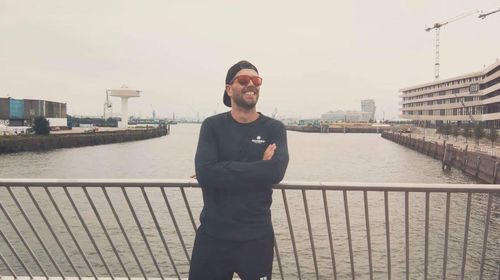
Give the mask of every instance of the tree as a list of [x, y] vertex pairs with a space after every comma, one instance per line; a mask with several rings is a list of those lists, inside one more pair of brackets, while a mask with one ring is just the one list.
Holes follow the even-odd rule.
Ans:
[[447, 140], [449, 138], [447, 137], [451, 134], [452, 130], [451, 126], [448, 122], [444, 127], [443, 129], [443, 133], [446, 137]]
[[457, 124], [457, 126], [453, 126], [451, 133], [455, 138], [455, 140], [458, 140], [458, 136], [460, 135], [460, 130], [458, 126]]
[[48, 135], [50, 132], [50, 125], [48, 120], [44, 117], [36, 117], [34, 120], [33, 125], [33, 129], [37, 135]]
[[493, 127], [491, 127], [487, 136], [487, 138], [491, 141], [492, 147], [493, 148], [494, 148], [494, 144], [498, 137], [498, 133], [496, 129]]
[[436, 130], [436, 133], [439, 134], [443, 135], [444, 133], [444, 126], [442, 125], [440, 126], [438, 126]]
[[485, 133], [483, 127], [478, 123], [477, 123], [474, 128], [474, 137], [476, 141], [476, 144], [479, 144], [479, 140], [483, 138], [485, 135]]
[[466, 144], [467, 142], [469, 137], [470, 138], [472, 135], [472, 129], [470, 124], [468, 124], [463, 128], [462, 135], [466, 140]]

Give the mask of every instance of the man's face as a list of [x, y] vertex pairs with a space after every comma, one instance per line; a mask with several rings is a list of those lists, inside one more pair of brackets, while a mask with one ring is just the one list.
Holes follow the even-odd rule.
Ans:
[[[247, 109], [253, 109], [258, 101], [259, 96], [260, 86], [255, 86], [251, 80], [247, 85], [241, 85], [236, 78], [231, 85], [226, 85], [226, 90], [231, 99], [232, 104], [235, 104], [240, 107]], [[237, 77], [242, 75], [246, 75], [252, 77], [258, 77], [258, 73], [252, 69], [242, 69], [234, 76]]]

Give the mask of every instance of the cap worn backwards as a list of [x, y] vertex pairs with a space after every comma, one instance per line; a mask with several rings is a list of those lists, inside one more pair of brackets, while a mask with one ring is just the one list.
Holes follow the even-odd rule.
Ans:
[[[250, 69], [255, 70], [258, 74], [258, 71], [256, 67], [251, 63], [247, 61], [243, 60], [242, 60], [233, 65], [228, 71], [226, 77], [225, 81], [225, 85], [227, 85], [233, 80], [237, 73], [243, 69]], [[223, 97], [223, 101], [226, 106], [231, 107], [231, 99], [227, 93], [225, 89]]]

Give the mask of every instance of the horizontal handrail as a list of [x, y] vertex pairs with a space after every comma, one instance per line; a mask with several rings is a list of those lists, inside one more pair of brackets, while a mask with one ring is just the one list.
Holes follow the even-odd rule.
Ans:
[[[403, 192], [407, 191], [416, 192], [460, 192], [491, 193], [500, 192], [500, 185], [484, 184], [441, 184], [419, 183], [392, 183], [336, 182], [332, 182], [290, 181], [284, 181], [279, 184], [273, 186], [274, 189], [320, 190], [376, 191], [392, 191]], [[98, 187], [102, 186], [111, 187], [167, 187], [177, 188], [182, 187], [187, 188], [192, 187], [196, 188], [200, 187], [197, 181], [193, 179], [30, 179], [4, 178], [0, 180], [0, 186], [8, 186], [12, 187], [19, 186], [63, 186], [68, 187], [75, 186]]]

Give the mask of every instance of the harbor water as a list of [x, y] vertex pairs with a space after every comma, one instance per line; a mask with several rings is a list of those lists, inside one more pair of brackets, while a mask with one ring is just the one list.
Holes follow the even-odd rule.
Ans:
[[[384, 139], [378, 134], [319, 134], [288, 132], [288, 141], [290, 161], [284, 181], [340, 182], [435, 183], [476, 184], [477, 180], [455, 169], [442, 171], [441, 162]], [[171, 179], [187, 179], [194, 174], [194, 158], [200, 125], [196, 124], [180, 124], [171, 127], [171, 132], [169, 136], [134, 142], [48, 151], [0, 155], [0, 174], [1, 178], [124, 179], [129, 178], [150, 179], [154, 178]], [[394, 279], [403, 279], [405, 271], [404, 193], [389, 193], [389, 207], [391, 246], [391, 273]], [[330, 191], [328, 197], [335, 249], [336, 268], [339, 279], [350, 278], [351, 270], [347, 239], [343, 196], [342, 192]], [[375, 279], [387, 279], [387, 263], [384, 206], [384, 192], [369, 194], [372, 249]], [[446, 193], [430, 195], [429, 279], [440, 277], [443, 264], [443, 255]], [[410, 194], [410, 265], [411, 279], [423, 278], [424, 253], [425, 193]], [[358, 279], [366, 279], [368, 275], [368, 264], [363, 197], [363, 192], [349, 192], [347, 196], [349, 201], [355, 271]], [[301, 191], [287, 191], [287, 197], [293, 220], [303, 279], [313, 279], [315, 274]], [[332, 279], [333, 274], [327, 233], [321, 192], [309, 191], [308, 197], [319, 269], [323, 279]], [[448, 274], [451, 279], [456, 279], [461, 267], [466, 200], [466, 194], [452, 194], [452, 202], [450, 210], [450, 240], [448, 246]], [[481, 254], [487, 196], [473, 195], [472, 204], [466, 274], [473, 278], [477, 273]], [[285, 270], [285, 279], [296, 279], [297, 273], [286, 219], [281, 191], [274, 191], [272, 210], [277, 242]], [[497, 274], [500, 252], [500, 197], [494, 196], [490, 223], [489, 248], [485, 276]], [[178, 191], [167, 190], [170, 199], [190, 252], [192, 248], [194, 233], [187, 215], [179, 209], [186, 209]], [[158, 189], [147, 190], [155, 205], [162, 220], [162, 228], [171, 233], [172, 226], [166, 209], [162, 208]], [[99, 227], [81, 190], [69, 190], [78, 206], [88, 217], [89, 226]], [[200, 189], [191, 189], [186, 191], [195, 217], [200, 213], [202, 203]], [[12, 209], [16, 207], [8, 191], [0, 187], [1, 202]], [[90, 190], [97, 204], [107, 209], [102, 193], [97, 190]], [[140, 236], [134, 228], [133, 219], [125, 218], [125, 228], [131, 228], [130, 234], [139, 240]], [[53, 189], [57, 202], [69, 207], [62, 190]], [[141, 275], [132, 257], [125, 260], [133, 275]], [[133, 204], [140, 204], [140, 190], [129, 190]], [[13, 190], [20, 200], [30, 201], [24, 188]], [[91, 261], [96, 271], [107, 274], [98, 258]], [[34, 188], [33, 193], [42, 201], [47, 201], [43, 189]], [[4, 215], [0, 215], [0, 224], [9, 235], [8, 223]], [[23, 218], [18, 211], [13, 211], [14, 219], [23, 227]], [[109, 192], [119, 204], [122, 199], [118, 189]], [[183, 252], [172, 244], [177, 259], [182, 260]], [[167, 257], [159, 259], [159, 264], [169, 268]], [[8, 252], [8, 247], [0, 240], [0, 252]], [[146, 258], [148, 254], [145, 248], [138, 249], [138, 254]], [[34, 215], [36, 209], [31, 205], [26, 205], [27, 212]], [[182, 274], [186, 274], [189, 266], [184, 264], [179, 267]], [[106, 244], [105, 235], [96, 236], [99, 242]], [[8, 271], [0, 265], [0, 275], [7, 275]], [[110, 232], [119, 229], [109, 221]], [[86, 266], [82, 259], [78, 265], [85, 272]], [[146, 267], [147, 272], [155, 274], [155, 267]], [[59, 221], [54, 220], [54, 225], [64, 231]], [[154, 225], [144, 230], [154, 232]], [[68, 216], [76, 217], [72, 211], [68, 210]], [[104, 253], [113, 255], [109, 246], [105, 246], [109, 251]], [[279, 273], [275, 260], [274, 273]], [[171, 237], [171, 243], [176, 243], [176, 237]], [[168, 276], [173, 277], [173, 272], [165, 272]], [[121, 268], [115, 267], [119, 277]], [[139, 212], [148, 210], [141, 208]]]

